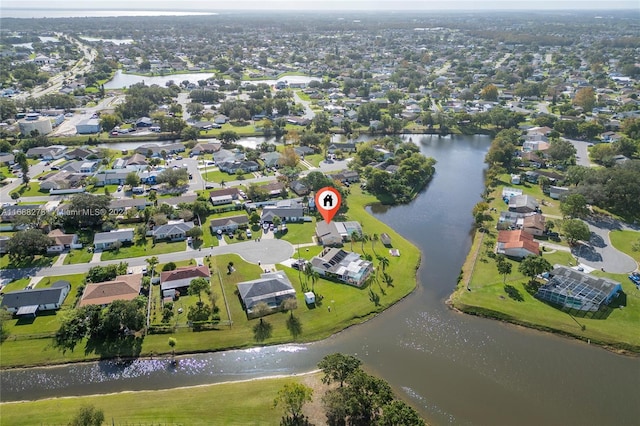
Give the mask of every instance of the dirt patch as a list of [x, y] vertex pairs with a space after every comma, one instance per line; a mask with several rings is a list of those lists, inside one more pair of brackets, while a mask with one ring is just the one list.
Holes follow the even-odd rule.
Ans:
[[327, 424], [327, 419], [322, 402], [322, 398], [327, 391], [337, 386], [337, 384], [325, 385], [321, 380], [323, 375], [320, 371], [315, 373], [302, 376], [301, 383], [313, 389], [312, 402], [306, 404], [303, 408], [303, 412], [308, 418], [311, 423], [318, 426]]

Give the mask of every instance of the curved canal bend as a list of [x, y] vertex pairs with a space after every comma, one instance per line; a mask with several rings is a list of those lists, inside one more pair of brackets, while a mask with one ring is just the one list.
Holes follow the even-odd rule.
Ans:
[[587, 424], [610, 425], [637, 424], [640, 413], [637, 397], [640, 374], [640, 360], [616, 355], [584, 343], [452, 312], [443, 304], [453, 288], [470, 245], [471, 210], [483, 190], [483, 159], [491, 139], [483, 136], [444, 138], [413, 136], [423, 153], [438, 160], [436, 175], [428, 188], [411, 205], [373, 209], [374, 214], [419, 246], [423, 253], [418, 289], [409, 297], [365, 324], [353, 327], [326, 340], [306, 345], [286, 345], [246, 350], [184, 356], [175, 371], [163, 360], [138, 360], [122, 365], [106, 362], [0, 372], [3, 401], [148, 389], [158, 389], [310, 371], [325, 354], [339, 351], [360, 356], [368, 370], [386, 379], [434, 424], [492, 425]]

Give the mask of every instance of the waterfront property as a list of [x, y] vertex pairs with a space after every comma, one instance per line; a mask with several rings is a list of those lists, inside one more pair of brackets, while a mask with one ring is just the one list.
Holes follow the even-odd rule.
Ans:
[[91, 283], [87, 284], [84, 290], [78, 306], [96, 305], [105, 306], [116, 300], [123, 300], [127, 301], [135, 299], [140, 293], [141, 286], [142, 274], [129, 274], [125, 275], [117, 276], [114, 280], [110, 281], [95, 283]]
[[208, 267], [204, 265], [192, 266], [181, 267], [171, 271], [162, 271], [160, 278], [160, 284], [162, 293], [162, 297], [174, 297], [177, 290], [183, 295], [185, 294], [192, 280], [196, 278], [204, 278], [209, 279], [211, 275]]
[[359, 223], [355, 221], [339, 222], [332, 221], [328, 223], [324, 221], [320, 221], [316, 223], [316, 236], [318, 241], [324, 246], [341, 246], [345, 241], [349, 241], [354, 233], [362, 236], [362, 228]]
[[326, 248], [317, 256], [315, 256], [311, 259], [312, 269], [320, 275], [329, 278], [334, 278], [347, 284], [361, 287], [369, 276], [373, 271], [373, 264], [367, 260], [363, 260], [358, 253], [350, 252], [336, 248]]
[[281, 271], [275, 271], [273, 272], [263, 273], [260, 278], [255, 280], [242, 282], [237, 284], [240, 299], [248, 317], [251, 318], [258, 316], [254, 311], [255, 306], [259, 303], [266, 303], [273, 313], [283, 308], [283, 302], [287, 299], [296, 297], [296, 292], [286, 274]]
[[513, 230], [509, 231], [499, 231], [498, 235], [496, 252], [509, 257], [518, 258], [523, 258], [531, 255], [535, 256], [539, 254], [539, 243], [534, 240], [532, 235], [522, 230]]
[[536, 236], [541, 236], [545, 230], [545, 220], [543, 215], [539, 213], [521, 213], [505, 211], [501, 212], [496, 226], [498, 230], [522, 230], [529, 234]]
[[620, 283], [607, 278], [594, 276], [560, 265], [556, 265], [553, 271], [549, 273], [550, 278], [547, 283], [539, 288], [535, 296], [539, 299], [567, 308], [594, 312], [599, 310], [603, 306], [609, 304], [618, 293], [622, 292], [622, 288]]
[[8, 293], [4, 295], [0, 306], [6, 308], [8, 312], [20, 316], [30, 316], [35, 317], [38, 311], [47, 311], [59, 309], [62, 305], [71, 288], [70, 282], [61, 280], [53, 283], [51, 287], [38, 289], [26, 289]]

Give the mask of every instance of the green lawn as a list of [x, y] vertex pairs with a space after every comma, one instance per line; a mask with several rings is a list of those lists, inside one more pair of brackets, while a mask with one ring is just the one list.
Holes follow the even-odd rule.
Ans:
[[312, 237], [315, 233], [315, 228], [316, 224], [315, 219], [311, 222], [291, 222], [286, 224], [287, 229], [286, 232], [276, 232], [275, 237], [289, 242], [292, 244], [301, 244], [313, 242]]
[[18, 193], [22, 197], [46, 196], [50, 195], [48, 190], [46, 191], [40, 191], [40, 187], [39, 183], [31, 182], [27, 185], [22, 184], [10, 193]]
[[495, 198], [491, 206], [495, 207], [494, 202], [499, 205], [498, 217], [501, 210], [507, 210], [507, 206], [501, 198], [501, 195], [503, 187], [511, 187], [523, 190], [523, 195], [530, 195], [534, 197], [539, 201], [543, 200], [544, 204], [539, 205], [542, 213], [557, 216], [562, 216], [560, 209], [560, 201], [552, 199], [543, 193], [540, 185], [526, 182], [519, 185], [510, 184], [510, 174], [501, 175], [501, 180], [494, 194]]
[[89, 192], [93, 194], [100, 194], [100, 195], [105, 193], [105, 189], [107, 189], [110, 194], [112, 194], [116, 193], [119, 185], [107, 185], [99, 187], [99, 186], [90, 187]]
[[[624, 293], [619, 302], [615, 301], [611, 305], [623, 304], [624, 308], [607, 309], [607, 314], [598, 319], [589, 314], [575, 318], [566, 313], [533, 297], [535, 290], [528, 287], [528, 279], [518, 272], [518, 262], [512, 261], [512, 274], [508, 275], [503, 285], [503, 277], [497, 273], [496, 262], [488, 257], [484, 243], [481, 248], [474, 267], [473, 258], [479, 244], [480, 234], [478, 233], [463, 269], [463, 279], [452, 296], [454, 306], [466, 312], [487, 316], [540, 329], [558, 332], [605, 345], [636, 352], [640, 351], [640, 335], [637, 331], [637, 326], [640, 322], [640, 293], [625, 275], [609, 274], [594, 270], [593, 275], [604, 275], [622, 283]], [[573, 259], [569, 252], [556, 252], [551, 254], [543, 253], [552, 264], [556, 263], [570, 265]], [[465, 289], [464, 282], [470, 276], [469, 286], [471, 291]]]
[[[2, 415], [2, 424], [19, 424], [23, 426], [47, 424], [68, 424], [81, 406], [92, 405], [102, 410], [109, 424], [113, 424], [204, 425], [218, 424], [223, 425], [279, 425], [282, 411], [273, 407], [273, 401], [285, 383], [305, 381], [304, 376], [285, 378], [273, 378], [250, 381], [155, 391], [126, 392], [113, 394], [65, 398], [56, 398], [30, 402], [8, 403], [0, 404]], [[178, 338], [177, 349], [181, 345]], [[215, 408], [211, 405], [215, 401]]]
[[0, 174], [4, 175], [7, 178], [13, 178], [17, 177], [11, 172], [11, 170], [9, 166], [4, 166], [0, 167]]
[[84, 247], [83, 249], [71, 250], [67, 255], [63, 261], [64, 265], [87, 263], [91, 262], [93, 254], [93, 252], [89, 251]]
[[11, 269], [31, 267], [42, 267], [49, 266], [54, 263], [57, 259], [59, 255], [38, 255], [33, 259], [27, 259], [19, 261], [11, 261], [8, 254], [0, 255], [0, 269]]
[[[220, 183], [223, 181], [227, 182], [231, 181], [236, 180], [235, 175], [231, 175], [225, 172], [219, 171], [216, 167], [212, 166], [207, 168], [207, 172], [205, 174], [204, 169], [201, 169], [202, 178], [209, 182]], [[210, 170], [214, 168], [216, 170]]]
[[117, 251], [106, 251], [102, 253], [101, 259], [102, 261], [122, 259], [136, 257], [149, 256], [184, 251], [186, 246], [186, 242], [182, 241], [167, 243], [169, 242], [164, 242], [154, 243], [150, 238], [146, 240], [145, 244], [134, 244], [130, 246], [123, 246]]
[[609, 235], [611, 242], [615, 248], [629, 255], [636, 260], [636, 262], [640, 263], [640, 251], [633, 251], [632, 247], [634, 243], [638, 242], [640, 239], [640, 232], [628, 230], [623, 231], [619, 230], [613, 230]]

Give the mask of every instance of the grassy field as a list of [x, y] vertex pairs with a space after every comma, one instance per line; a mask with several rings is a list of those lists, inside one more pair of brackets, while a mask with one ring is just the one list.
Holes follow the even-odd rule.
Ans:
[[621, 231], [623, 230], [617, 230], [610, 232], [609, 236], [612, 244], [612, 245], [619, 250], [630, 255], [636, 262], [640, 263], [640, 251], [633, 251], [632, 245], [640, 240], [640, 232], [633, 231], [629, 230]]
[[65, 258], [63, 262], [64, 265], [87, 263], [91, 262], [93, 254], [85, 248], [83, 249], [75, 249], [70, 251]]
[[[640, 335], [637, 330], [637, 326], [640, 322], [640, 293], [624, 274], [612, 274], [593, 271], [594, 275], [606, 276], [622, 283], [624, 294], [613, 301], [610, 308], [597, 315], [587, 314], [577, 317], [534, 298], [535, 289], [528, 285], [528, 279], [518, 272], [518, 262], [512, 261], [512, 273], [505, 278], [498, 274], [494, 260], [487, 255], [487, 249], [481, 239], [481, 234], [477, 232], [472, 248], [464, 265], [462, 273], [463, 277], [451, 299], [453, 306], [465, 312], [494, 318], [543, 330], [561, 333], [607, 346], [635, 352], [640, 352]], [[569, 252], [542, 253], [550, 262], [570, 266], [573, 259]], [[467, 279], [470, 292], [466, 289]]]
[[48, 190], [41, 192], [39, 183], [34, 182], [30, 182], [27, 186], [23, 184], [11, 192], [11, 194], [18, 193], [22, 197], [29, 197], [46, 196], [50, 195]]
[[154, 243], [151, 238], [146, 239], [144, 244], [138, 244], [136, 243], [130, 246], [123, 246], [117, 251], [106, 251], [102, 253], [101, 259], [102, 261], [122, 259], [145, 256], [149, 256], [184, 251], [187, 243], [183, 241], [171, 242], [164, 242]]
[[[38, 401], [0, 404], [3, 425], [19, 424], [23, 426], [36, 425], [57, 425], [68, 424], [81, 406], [91, 405], [103, 411], [108, 423], [138, 425], [209, 425], [213, 424], [228, 425], [279, 425], [282, 411], [273, 407], [273, 402], [279, 390], [287, 383], [293, 382], [308, 383], [312, 380], [320, 388], [320, 374], [302, 376], [264, 379], [157, 391], [144, 391], [80, 397], [50, 399]], [[312, 419], [316, 425], [327, 419], [323, 417]], [[314, 400], [319, 399], [321, 395], [315, 394]], [[215, 407], [211, 407], [214, 400]]]
[[294, 245], [299, 244], [303, 244], [312, 242], [312, 237], [315, 233], [315, 228], [316, 224], [315, 219], [311, 222], [303, 222], [299, 223], [293, 222], [286, 224], [287, 228], [286, 232], [279, 232], [275, 233], [275, 237], [289, 242]]
[[44, 267], [52, 265], [57, 259], [59, 255], [36, 255], [33, 260], [27, 259], [20, 261], [12, 261], [8, 254], [0, 255], [0, 269], [13, 269], [31, 267]]
[[[238, 255], [222, 255], [210, 259], [213, 274], [212, 287], [217, 296], [222, 320], [226, 319], [227, 315], [222, 290], [223, 286], [233, 323], [231, 327], [222, 324], [218, 330], [196, 332], [181, 327], [173, 335], [177, 340], [176, 352], [184, 353], [246, 347], [258, 345], [292, 342], [305, 342], [325, 338], [351, 325], [361, 323], [371, 316], [379, 313], [411, 292], [416, 286], [415, 272], [420, 260], [419, 250], [393, 230], [367, 213], [363, 207], [375, 201], [373, 197], [353, 187], [349, 200], [350, 211], [347, 219], [360, 221], [366, 233], [371, 235], [386, 232], [392, 237], [394, 247], [400, 250], [402, 257], [391, 257], [380, 243], [373, 246], [370, 242], [364, 245], [364, 252], [376, 258], [377, 253], [390, 259], [387, 271], [394, 279], [392, 286], [388, 286], [380, 280], [372, 284], [371, 288], [357, 288], [319, 278], [314, 286], [310, 280], [307, 284], [308, 288], [314, 287], [319, 299], [315, 307], [309, 307], [305, 304], [302, 289], [305, 276], [295, 269], [279, 266], [288, 276], [297, 293], [298, 308], [294, 312], [294, 321], [288, 313], [275, 313], [266, 317], [264, 321], [270, 325], [269, 333], [257, 333], [255, 329], [260, 320], [248, 320], [235, 293], [237, 283], [257, 278], [262, 271], [260, 266], [244, 262]], [[18, 342], [9, 341], [3, 342], [0, 363], [3, 368], [7, 367], [69, 362], [99, 358], [95, 353], [84, 354], [84, 342], [80, 342], [76, 350], [63, 353], [52, 346], [51, 339], [32, 339]], [[170, 352], [166, 334], [145, 336], [139, 355], [144, 356]], [[320, 251], [320, 247], [300, 248], [301, 257], [309, 258]], [[231, 274], [227, 274], [227, 262], [233, 262], [236, 270]], [[182, 299], [184, 303], [182, 315], [186, 316], [189, 298]], [[354, 250], [360, 252], [363, 247], [359, 244], [354, 244]], [[311, 241], [311, 233], [305, 241]], [[154, 254], [147, 251], [144, 256]], [[374, 292], [378, 300], [371, 297]]]
[[236, 180], [236, 176], [228, 174], [228, 173], [217, 170], [210, 170], [216, 167], [212, 166], [208, 168], [207, 173], [204, 173], [204, 169], [202, 169], [202, 176], [205, 181], [219, 183], [223, 181], [227, 182], [231, 181]]

